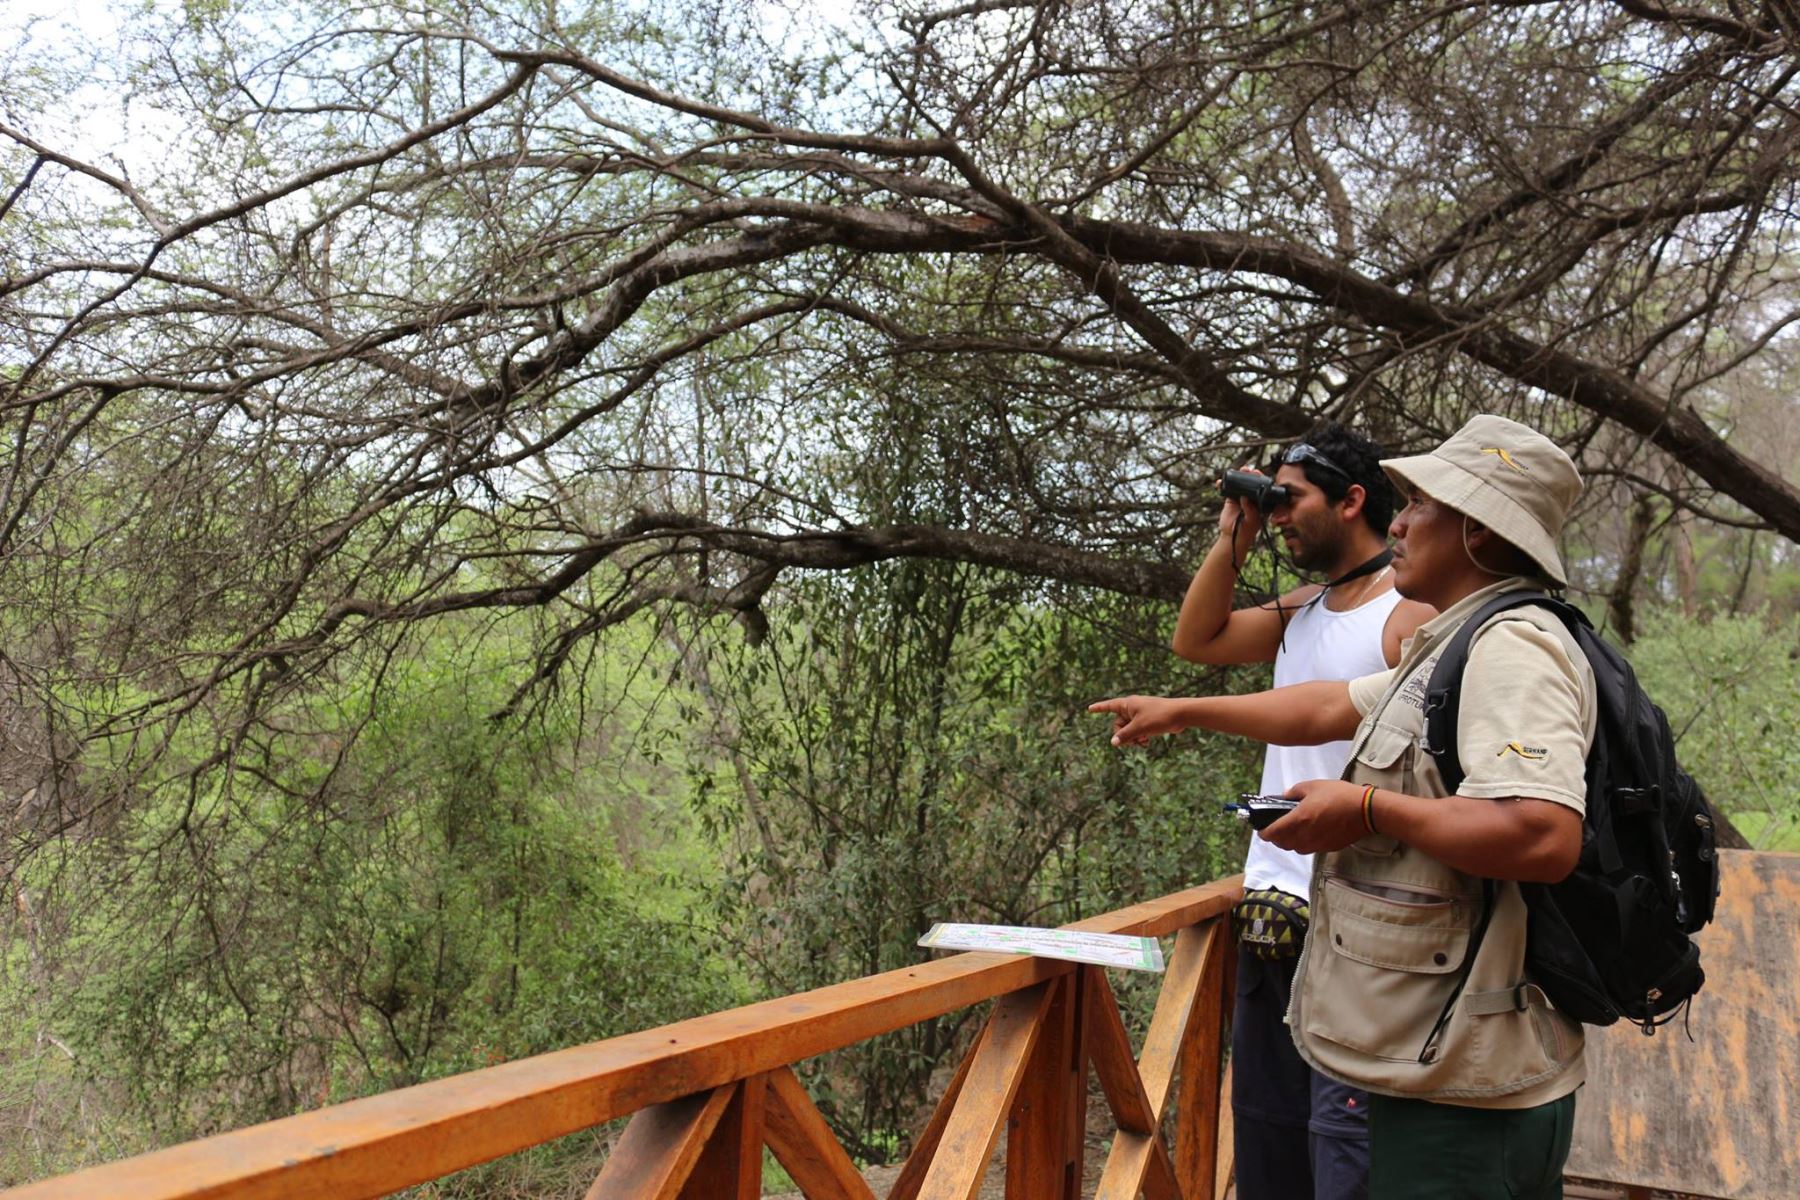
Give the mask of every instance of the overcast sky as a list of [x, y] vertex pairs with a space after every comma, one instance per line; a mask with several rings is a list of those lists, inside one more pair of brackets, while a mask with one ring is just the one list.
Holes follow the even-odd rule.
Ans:
[[[0, 0], [0, 57], [19, 65], [87, 56], [86, 84], [52, 117], [33, 116], [25, 132], [65, 152], [110, 167], [123, 166], [128, 174], [138, 177], [154, 173], [158, 162], [180, 149], [180, 122], [163, 116], [141, 100], [131, 100], [127, 84], [119, 76], [120, 10], [129, 13], [158, 8], [179, 9], [178, 0], [7, 0]], [[842, 29], [860, 24], [853, 13], [855, 0], [762, 0], [771, 42], [792, 47], [798, 42], [813, 42], [831, 27]], [[20, 119], [21, 113], [5, 112], [9, 123]]]

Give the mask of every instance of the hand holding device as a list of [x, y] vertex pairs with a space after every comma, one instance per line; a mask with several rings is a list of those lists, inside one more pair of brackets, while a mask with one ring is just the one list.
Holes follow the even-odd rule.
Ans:
[[1225, 811], [1232, 812], [1241, 820], [1247, 820], [1256, 830], [1264, 829], [1301, 804], [1300, 799], [1276, 795], [1263, 795], [1243, 793], [1235, 803], [1228, 802], [1224, 806]]

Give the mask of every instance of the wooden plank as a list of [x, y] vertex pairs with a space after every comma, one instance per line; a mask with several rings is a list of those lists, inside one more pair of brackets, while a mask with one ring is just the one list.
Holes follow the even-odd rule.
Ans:
[[1117, 1002], [1103, 973], [1097, 968], [1086, 968], [1083, 972], [1090, 989], [1087, 1017], [1090, 1059], [1119, 1128], [1132, 1133], [1149, 1133], [1156, 1130], [1158, 1115], [1147, 1098]]
[[734, 1084], [644, 1109], [634, 1116], [607, 1159], [601, 1173], [586, 1193], [586, 1200], [674, 1200], [740, 1087]]
[[768, 1074], [764, 1116], [764, 1136], [774, 1155], [808, 1200], [874, 1200], [873, 1192], [858, 1171], [791, 1068], [784, 1067]]
[[1079, 1200], [1081, 1161], [1081, 1132], [1077, 1110], [1085, 1111], [1085, 1063], [1081, 1045], [1080, 1011], [1084, 1005], [1082, 982], [1090, 967], [1052, 983], [1050, 1004], [1020, 1087], [1008, 1113], [1005, 1183], [1005, 1200]]
[[[661, 1103], [758, 1074], [1069, 973], [1073, 964], [1013, 955], [963, 954], [703, 1017], [442, 1079], [207, 1138], [15, 1189], [16, 1200], [81, 1200], [100, 1195], [129, 1195], [138, 1200], [202, 1200], [254, 1196], [261, 1200], [293, 1200], [327, 1194], [342, 1200], [368, 1200]], [[1160, 934], [1223, 913], [1242, 890], [1239, 876], [1076, 923], [1070, 928], [1140, 935]]]
[[1658, 1191], [1741, 1200], [1791, 1200], [1800, 1194], [1800, 1105], [1791, 1100], [1800, 1071], [1800, 855], [1722, 849], [1721, 892], [1714, 921], [1696, 936], [1707, 978], [1685, 1022], [1680, 1017], [1648, 1038], [1628, 1024], [1587, 1029], [1587, 1085], [1578, 1093], [1568, 1175]]
[[1134, 1200], [1141, 1195], [1147, 1200], [1182, 1200], [1183, 1194], [1177, 1181], [1174, 1167], [1160, 1134], [1140, 1134], [1119, 1130], [1115, 1136], [1093, 1200]]
[[[1079, 975], [1070, 981], [1075, 987], [1073, 994], [1075, 1006], [1071, 1016], [1071, 1035], [1066, 1062], [1068, 1074], [1067, 1104], [1064, 1109], [1065, 1128], [1070, 1158], [1065, 1176], [1066, 1200], [1080, 1200], [1083, 1192], [1086, 1154], [1085, 1142], [1088, 1108], [1088, 1080], [1089, 1060], [1087, 1051], [1085, 1014], [1088, 997], [1087, 989], [1078, 985]], [[1100, 968], [1087, 968], [1098, 973]]]
[[961, 1061], [926, 1127], [917, 1139], [889, 1191], [888, 1200], [916, 1200], [949, 1120], [957, 1105], [970, 1068], [990, 1032], [985, 1024], [973, 1044]]
[[[1116, 1133], [1095, 1194], [1095, 1200], [1134, 1200], [1141, 1192], [1151, 1200], [1181, 1200], [1172, 1162], [1161, 1137], [1159, 1109], [1148, 1099], [1116, 1001], [1102, 972], [1088, 967], [1090, 994], [1087, 1010], [1090, 1058], [1119, 1128]], [[1192, 988], [1191, 972], [1165, 980], [1165, 987]], [[1159, 994], [1159, 1010], [1164, 1008], [1163, 996]]]
[[763, 1138], [764, 1076], [759, 1075], [746, 1080], [732, 1089], [731, 1099], [679, 1193], [680, 1200], [756, 1200], [760, 1197]]
[[[1217, 1140], [1215, 1180], [1212, 1196], [1216, 1198], [1226, 1198], [1233, 1183], [1235, 1170], [1234, 1110], [1228, 1099], [1232, 1094], [1232, 1064], [1228, 1059], [1221, 1082], [1220, 1091], [1221, 1101]], [[1234, 995], [1232, 972], [1227, 973], [1227, 995]], [[1228, 962], [1235, 962], [1235, 955], [1228, 955]]]
[[1201, 976], [1182, 1040], [1177, 1075], [1177, 1114], [1174, 1155], [1177, 1176], [1187, 1200], [1204, 1200], [1216, 1176], [1217, 1140], [1222, 1097], [1220, 1086], [1224, 1039], [1219, 1035], [1230, 998], [1227, 992], [1235, 951], [1226, 919], [1219, 918], [1200, 929], [1184, 931], [1203, 943]]
[[[1231, 1060], [1228, 1055], [1221, 1077], [1219, 1095], [1218, 1135], [1215, 1141], [1215, 1183], [1212, 1195], [1216, 1200], [1223, 1200], [1232, 1194], [1235, 1172], [1235, 1145], [1234, 1110], [1230, 1099], [1233, 1093]], [[1235, 1020], [1236, 983], [1240, 959], [1235, 936], [1225, 938], [1224, 955], [1224, 976], [1221, 991], [1224, 1014]], [[1230, 1029], [1222, 1030], [1222, 1036], [1229, 1045]], [[1219, 922], [1223, 930], [1230, 930], [1227, 918]]]
[[956, 1107], [952, 1111], [919, 1193], [921, 1200], [974, 1200], [996, 1146], [1007, 1114], [1025, 1076], [1028, 1062], [1042, 1031], [1053, 996], [1049, 982], [998, 999], [988, 1022], [988, 1033], [974, 1055]]
[[1159, 1117], [1165, 1112], [1178, 1067], [1181, 1046], [1184, 1042], [1214, 941], [1219, 938], [1218, 923], [1182, 930], [1177, 936], [1139, 1060], [1139, 1071], [1148, 1098]]

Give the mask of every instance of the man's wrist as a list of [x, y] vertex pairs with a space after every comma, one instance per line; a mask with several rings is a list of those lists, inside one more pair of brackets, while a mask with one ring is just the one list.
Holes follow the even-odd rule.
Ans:
[[1225, 552], [1223, 556], [1231, 571], [1235, 574], [1240, 574], [1246, 558], [1255, 545], [1253, 537], [1247, 545], [1240, 547], [1235, 536], [1230, 531], [1220, 530], [1214, 549], [1222, 548]]

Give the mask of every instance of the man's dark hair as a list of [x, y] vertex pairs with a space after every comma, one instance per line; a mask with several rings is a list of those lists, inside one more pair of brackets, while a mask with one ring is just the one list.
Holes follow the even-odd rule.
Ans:
[[1379, 444], [1332, 421], [1322, 420], [1315, 424], [1301, 440], [1348, 473], [1348, 479], [1314, 462], [1303, 460], [1298, 464], [1308, 480], [1334, 502], [1342, 499], [1352, 484], [1361, 485], [1366, 493], [1362, 516], [1376, 533], [1385, 537], [1395, 510], [1395, 494], [1379, 462], [1387, 454]]

